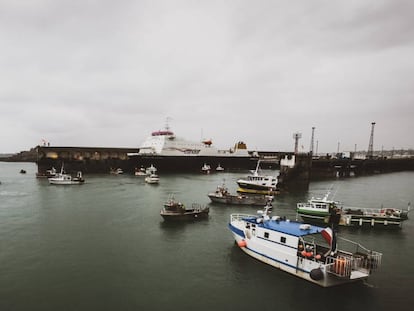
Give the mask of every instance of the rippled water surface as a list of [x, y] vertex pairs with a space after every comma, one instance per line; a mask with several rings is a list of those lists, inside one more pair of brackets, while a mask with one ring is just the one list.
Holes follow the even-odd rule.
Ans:
[[[237, 248], [227, 227], [230, 214], [234, 212], [255, 213], [257, 208], [250, 207], [212, 205], [206, 195], [224, 180], [232, 193], [237, 189], [236, 180], [248, 172], [204, 175], [193, 174], [161, 175], [161, 183], [157, 186], [145, 184], [143, 178], [130, 175], [85, 175], [86, 183], [80, 186], [52, 186], [45, 180], [35, 178], [36, 165], [31, 163], [0, 163], [0, 310], [252, 310], [301, 310], [306, 309], [327, 310], [410, 310], [414, 301], [412, 292], [414, 283], [414, 213], [404, 224], [402, 229], [393, 231], [348, 229], [342, 230], [342, 236], [356, 240], [368, 247], [383, 252], [382, 268], [366, 282], [341, 287], [324, 289], [254, 260]], [[295, 204], [310, 197], [323, 195], [331, 186], [336, 199], [351, 205], [366, 207], [406, 207], [408, 202], [414, 202], [414, 172], [396, 173], [311, 183], [309, 191], [300, 194], [279, 196], [274, 203], [274, 214], [295, 218]], [[196, 222], [173, 224], [165, 223], [158, 213], [171, 193], [187, 205], [195, 202], [211, 206], [209, 219]], [[19, 174], [20, 169], [25, 169], [28, 174]]]

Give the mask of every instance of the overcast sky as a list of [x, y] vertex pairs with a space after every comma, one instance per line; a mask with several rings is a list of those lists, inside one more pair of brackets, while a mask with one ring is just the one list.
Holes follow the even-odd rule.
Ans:
[[303, 133], [299, 144], [308, 152], [313, 125], [319, 152], [335, 152], [339, 144], [341, 151], [367, 150], [372, 122], [376, 122], [373, 149], [414, 148], [414, 1], [348, 0], [297, 0], [184, 1], [174, 0], [0, 0], [0, 153], [28, 150], [45, 140], [56, 146], [138, 147], [153, 130], [163, 129], [168, 117], [171, 129], [179, 136], [195, 141], [209, 137], [219, 149], [228, 149], [238, 140], [246, 141], [249, 150], [294, 151], [293, 132]]

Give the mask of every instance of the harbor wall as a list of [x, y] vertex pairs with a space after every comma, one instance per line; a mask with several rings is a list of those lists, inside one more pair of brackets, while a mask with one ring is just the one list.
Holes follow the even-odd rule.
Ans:
[[312, 159], [311, 180], [338, 177], [362, 176], [365, 175], [385, 173], [401, 171], [410, 171], [414, 170], [414, 158], [384, 158], [362, 159]]
[[37, 154], [36, 162], [38, 167], [38, 173], [42, 174], [53, 167], [59, 171], [63, 164], [67, 173], [81, 171], [84, 173], [109, 173], [111, 169], [115, 169], [120, 168], [126, 171], [132, 170], [129, 163], [127, 154], [130, 153], [137, 152], [139, 149], [127, 148], [116, 148], [94, 147], [53, 147], [39, 146], [36, 148]]
[[[284, 152], [262, 151], [258, 153], [262, 169], [280, 169], [279, 181], [287, 189], [291, 190], [295, 188], [302, 189], [307, 189], [310, 180], [314, 180], [339, 177], [358, 176], [399, 171], [414, 171], [414, 157], [398, 158], [384, 158], [360, 159], [312, 158], [309, 153], [295, 155], [296, 163], [294, 167], [290, 167], [280, 164], [283, 159], [291, 159], [293, 152]], [[43, 173], [54, 166], [58, 171], [63, 163], [66, 171], [71, 172], [81, 171], [85, 173], [107, 173], [112, 169], [120, 168], [128, 173], [132, 173], [139, 163], [129, 158], [127, 153], [137, 153], [139, 148], [78, 147], [38, 146], [27, 152], [21, 153], [14, 157], [2, 160], [9, 161], [35, 161], [38, 166], [38, 173]], [[249, 169], [255, 168], [257, 157], [252, 157]]]
[[307, 190], [309, 186], [311, 174], [312, 162], [312, 158], [310, 154], [306, 153], [302, 153], [300, 154], [286, 154], [280, 161], [280, 171], [278, 177], [278, 190], [282, 193], [286, 193]]

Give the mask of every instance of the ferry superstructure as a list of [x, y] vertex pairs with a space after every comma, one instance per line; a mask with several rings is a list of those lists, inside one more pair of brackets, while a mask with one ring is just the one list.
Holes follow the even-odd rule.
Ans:
[[154, 165], [162, 172], [169, 171], [200, 171], [201, 167], [205, 164], [215, 167], [220, 166], [226, 169], [251, 169], [255, 164], [258, 157], [250, 155], [244, 142], [237, 142], [234, 147], [228, 150], [219, 150], [214, 147], [211, 140], [207, 140], [200, 142], [192, 142], [176, 136], [167, 126], [166, 129], [153, 132], [142, 144], [139, 148], [139, 152], [127, 154], [135, 167]]

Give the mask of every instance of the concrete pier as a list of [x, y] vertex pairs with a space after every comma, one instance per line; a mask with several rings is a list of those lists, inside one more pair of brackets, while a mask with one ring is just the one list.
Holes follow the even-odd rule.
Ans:
[[115, 169], [120, 168], [126, 171], [131, 170], [128, 159], [127, 153], [137, 152], [137, 149], [127, 148], [116, 148], [94, 147], [55, 147], [37, 146], [37, 156], [38, 174], [44, 174], [49, 169], [54, 168], [59, 171], [63, 163], [66, 172], [70, 173], [71, 172], [81, 171], [84, 173], [109, 173], [111, 169]]
[[311, 175], [311, 179], [320, 179], [338, 177], [343, 177], [358, 176], [382, 173], [386, 173], [400, 171], [410, 171], [414, 170], [414, 158], [374, 158], [372, 159], [314, 159], [312, 162]]

